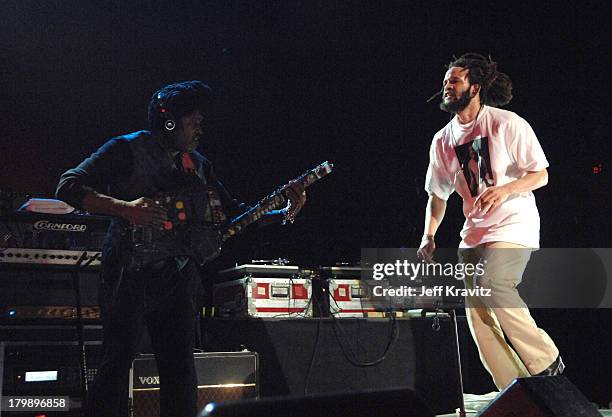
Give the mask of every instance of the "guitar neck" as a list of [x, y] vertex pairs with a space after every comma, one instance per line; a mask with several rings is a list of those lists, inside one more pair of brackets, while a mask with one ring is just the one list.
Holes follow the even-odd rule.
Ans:
[[[287, 201], [284, 195], [287, 185], [276, 190], [272, 193], [261, 200], [253, 207], [239, 216], [233, 219], [223, 232], [223, 240], [240, 233], [244, 228], [260, 219], [263, 215], [281, 207]], [[300, 184], [305, 188], [332, 172], [333, 164], [326, 161], [314, 168], [297, 177], [294, 181]]]

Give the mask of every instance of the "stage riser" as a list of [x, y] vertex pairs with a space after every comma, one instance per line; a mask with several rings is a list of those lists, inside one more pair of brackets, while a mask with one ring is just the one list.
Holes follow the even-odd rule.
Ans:
[[427, 405], [422, 398], [409, 388], [399, 388], [384, 390], [368, 390], [344, 393], [320, 394], [304, 396], [295, 396], [279, 398], [267, 398], [256, 401], [249, 400], [231, 404], [220, 404], [209, 410], [201, 410], [199, 417], [316, 417], [320, 416], [329, 417], [360, 417], [365, 416], [388, 417], [434, 417], [432, 410]]
[[[342, 319], [335, 322], [326, 318], [321, 322], [315, 360], [309, 374], [309, 367], [313, 353], [319, 324], [317, 319], [307, 320], [213, 320], [202, 324], [208, 350], [231, 350], [243, 345], [260, 354], [261, 370], [260, 393], [261, 397], [320, 393], [387, 388], [401, 386], [413, 388], [437, 414], [453, 412], [459, 405], [457, 370], [455, 366], [452, 334], [449, 318], [442, 318], [439, 332], [432, 329], [433, 320], [429, 318], [396, 320], [400, 337], [393, 345], [382, 362], [372, 367], [356, 367], [347, 360], [338, 339], [342, 340], [345, 350], [353, 350], [361, 361], [371, 361], [380, 357], [384, 352], [392, 327], [388, 319]], [[490, 391], [490, 380], [481, 366], [469, 335], [465, 319], [460, 319], [459, 323], [463, 358], [463, 367], [466, 377], [483, 381], [479, 384]]]
[[[342, 319], [335, 323], [330, 319], [322, 319], [316, 356], [307, 382], [307, 377], [319, 324], [319, 319], [273, 320], [268, 319], [232, 320], [209, 320], [202, 323], [203, 337], [207, 351], [236, 351], [242, 345], [259, 353], [261, 366], [260, 373], [259, 394], [263, 397], [314, 393], [376, 389], [403, 386], [415, 389], [438, 414], [451, 412], [458, 406], [457, 377], [453, 357], [451, 325], [448, 318], [441, 318], [439, 331], [432, 330], [433, 318], [398, 319], [399, 339], [391, 348], [384, 361], [375, 366], [364, 368], [355, 367], [347, 361], [339, 342], [347, 349], [353, 349], [358, 360], [370, 361], [380, 357], [391, 334], [392, 327], [388, 319]], [[466, 392], [486, 392], [492, 390], [490, 378], [481, 366], [464, 319], [459, 318], [459, 328]], [[22, 326], [16, 336], [26, 338], [21, 343], [32, 343], [37, 340], [52, 340], [53, 333], [59, 333], [74, 341], [76, 332], [71, 326], [38, 328]], [[86, 333], [87, 342], [95, 336], [101, 337], [101, 327], [89, 329]], [[7, 325], [4, 334], [16, 334]], [[75, 370], [79, 366], [75, 355]], [[88, 358], [91, 367], [94, 361]]]

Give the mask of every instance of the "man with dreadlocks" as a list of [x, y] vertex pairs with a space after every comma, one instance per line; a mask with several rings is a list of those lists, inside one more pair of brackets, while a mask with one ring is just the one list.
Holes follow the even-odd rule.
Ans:
[[[484, 273], [465, 278], [466, 288], [490, 288], [490, 297], [466, 296], [466, 313], [470, 329], [479, 351], [481, 360], [499, 389], [506, 388], [515, 378], [533, 375], [555, 375], [563, 372], [564, 366], [556, 346], [546, 332], [538, 327], [516, 289], [521, 280], [532, 250], [539, 248], [539, 215], [532, 191], [547, 184], [547, 159], [530, 125], [515, 113], [497, 108], [512, 100], [512, 84], [508, 76], [497, 70], [497, 64], [481, 55], [470, 53], [451, 61], [443, 80], [441, 109], [454, 115], [448, 124], [434, 135], [430, 150], [430, 158], [425, 187], [429, 195], [425, 218], [424, 234], [417, 255], [430, 263], [436, 247], [434, 237], [445, 213], [447, 199], [455, 190], [462, 198], [465, 218], [459, 251], [459, 263], [483, 264]], [[506, 342], [506, 337], [510, 340], [512, 347]]]
[[[60, 179], [56, 193], [58, 197], [76, 207], [95, 213], [112, 216], [112, 222], [103, 245], [99, 295], [103, 322], [103, 356], [85, 403], [84, 415], [88, 417], [127, 417], [130, 413], [128, 402], [129, 369], [139, 349], [142, 332], [147, 327], [160, 378], [159, 415], [166, 417], [194, 417], [197, 413], [197, 378], [193, 353], [196, 341], [197, 291], [201, 283], [197, 261], [186, 254], [177, 256], [172, 254], [137, 268], [132, 266], [133, 241], [130, 234], [133, 225], [172, 230], [166, 208], [155, 202], [156, 195], [188, 188], [202, 189], [203, 185], [219, 204], [199, 199], [190, 203], [177, 202], [176, 207], [190, 213], [200, 210], [203, 222], [213, 223], [213, 210], [217, 209], [228, 218], [233, 218], [247, 209], [233, 199], [215, 174], [212, 163], [196, 150], [207, 132], [205, 121], [213, 111], [212, 93], [209, 86], [197, 80], [169, 84], [153, 93], [148, 105], [149, 129], [112, 138], [76, 167], [65, 172]], [[305, 203], [305, 193], [302, 186], [292, 182], [287, 189], [288, 206], [268, 218], [280, 220], [281, 214], [291, 221]]]

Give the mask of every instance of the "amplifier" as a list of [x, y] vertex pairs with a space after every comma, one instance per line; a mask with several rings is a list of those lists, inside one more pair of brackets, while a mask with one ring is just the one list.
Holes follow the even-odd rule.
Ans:
[[[76, 295], [72, 274], [67, 271], [54, 268], [13, 268], [4, 268], [0, 267], [0, 323], [5, 324], [11, 323], [42, 322], [56, 321], [65, 322], [75, 317]], [[87, 270], [79, 273], [80, 300], [83, 308], [83, 318], [87, 320], [99, 320], [99, 302], [98, 298], [99, 278], [99, 271]]]
[[[77, 342], [65, 341], [63, 342], [6, 342], [0, 343], [0, 359], [3, 359], [1, 392], [2, 396], [70, 396], [70, 409], [80, 408], [82, 404], [81, 393], [81, 382], [79, 360], [80, 350]], [[96, 374], [98, 365], [101, 359], [102, 345], [100, 341], [86, 342], [85, 346], [88, 369], [87, 379], [90, 383]]]
[[63, 215], [45, 214], [29, 212], [15, 212], [0, 218], [0, 264], [52, 265], [67, 266], [78, 264], [85, 266], [100, 266], [99, 257], [104, 239], [110, 223], [110, 218], [102, 216], [67, 214]]
[[[258, 354], [254, 352], [243, 351], [241, 352], [218, 352], [196, 353], [194, 355], [198, 385], [198, 410], [211, 402], [231, 401], [246, 398], [258, 398]], [[159, 377], [154, 355], [138, 355], [134, 361], [130, 374], [130, 395], [133, 411], [133, 417], [159, 417]]]
[[[0, 307], [0, 324], [9, 323], [37, 321], [44, 321], [51, 320], [56, 321], [75, 320], [77, 317], [77, 308], [73, 305], [32, 305], [18, 306], [11, 305], [4, 307]], [[81, 309], [81, 320], [92, 320], [99, 321], [101, 317], [101, 310], [99, 306], [83, 306]]]

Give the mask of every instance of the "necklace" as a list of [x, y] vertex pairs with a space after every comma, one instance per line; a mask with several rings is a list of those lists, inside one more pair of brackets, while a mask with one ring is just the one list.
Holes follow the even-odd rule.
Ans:
[[[478, 117], [481, 111], [484, 107], [482, 103], [473, 121], [472, 122], [472, 126], [470, 130], [467, 134], [467, 135], [471, 135], [473, 132], [477, 123]], [[451, 118], [450, 127], [450, 131], [454, 145], [456, 145], [458, 141], [457, 138], [454, 133], [453, 126], [453, 121]]]

